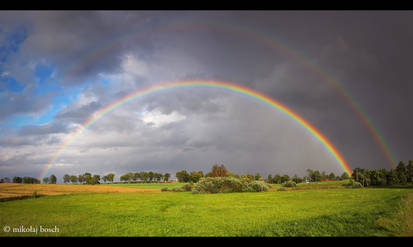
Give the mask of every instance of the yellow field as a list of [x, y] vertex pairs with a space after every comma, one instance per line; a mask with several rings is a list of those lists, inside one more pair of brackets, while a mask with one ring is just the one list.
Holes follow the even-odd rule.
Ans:
[[0, 183], [0, 200], [12, 198], [18, 198], [23, 197], [32, 196], [34, 191], [37, 191], [37, 195], [59, 195], [68, 194], [91, 193], [118, 193], [147, 192], [160, 192], [160, 189], [146, 189], [129, 187], [115, 186], [93, 185], [79, 185], [57, 184], [29, 184], [7, 183]]

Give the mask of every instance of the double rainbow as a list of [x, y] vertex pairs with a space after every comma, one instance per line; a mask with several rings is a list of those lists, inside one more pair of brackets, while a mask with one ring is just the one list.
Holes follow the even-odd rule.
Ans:
[[178, 81], [151, 86], [147, 88], [136, 91], [123, 97], [98, 111], [85, 122], [71, 135], [62, 143], [58, 150], [53, 156], [40, 175], [40, 179], [41, 181], [50, 168], [57, 160], [68, 145], [79, 135], [86, 129], [93, 125], [98, 120], [116, 108], [135, 99], [149, 94], [168, 89], [188, 87], [204, 87], [224, 89], [246, 95], [258, 100], [286, 114], [309, 131], [314, 136], [318, 139], [333, 156], [344, 171], [350, 175], [352, 174], [352, 170], [334, 145], [318, 130], [302, 117], [286, 106], [279, 102], [262, 93], [246, 87], [232, 83], [219, 81]]

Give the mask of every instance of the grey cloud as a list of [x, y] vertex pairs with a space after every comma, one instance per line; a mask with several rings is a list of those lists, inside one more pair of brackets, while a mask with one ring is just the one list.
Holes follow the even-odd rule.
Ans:
[[50, 124], [40, 125], [26, 125], [21, 127], [18, 132], [18, 135], [22, 136], [43, 135], [51, 134], [56, 133], [67, 133], [68, 131], [68, 126], [64, 125], [60, 123], [48, 123]]
[[[315, 12], [291, 11], [225, 12], [35, 12], [22, 14], [19, 21], [28, 23], [28, 38], [19, 52], [10, 58], [10, 71], [21, 74], [21, 80], [31, 81], [22, 61], [43, 58], [55, 63], [60, 75], [65, 75], [64, 85], [68, 86], [88, 80], [94, 83], [81, 93], [97, 100], [80, 107], [75, 104], [60, 111], [54, 120], [60, 123], [82, 123], [95, 111], [134, 91], [156, 83], [192, 78], [197, 79], [209, 78], [232, 81], [260, 91], [278, 100], [301, 115], [327, 136], [342, 153], [352, 167], [359, 166], [373, 168], [389, 167], [378, 145], [341, 93], [307, 63], [311, 63], [337, 81], [360, 106], [379, 131], [395, 154], [397, 160], [410, 159], [413, 136], [410, 98], [412, 94], [410, 61], [412, 56], [413, 34], [408, 26], [413, 20], [413, 12], [345, 12], [329, 11]], [[339, 174], [329, 155], [303, 128], [282, 115], [253, 99], [223, 90], [193, 88], [163, 91], [146, 96], [124, 105], [95, 123], [88, 131], [93, 148], [80, 143], [89, 141], [80, 138], [73, 148], [85, 151], [80, 155], [68, 152], [63, 158], [75, 167], [66, 169], [126, 172], [131, 169], [165, 169], [171, 172], [181, 169], [205, 169], [215, 162], [222, 162], [238, 172], [298, 172], [310, 166], [321, 170], [330, 168]], [[134, 56], [145, 64], [145, 73], [129, 73], [130, 77], [119, 77], [119, 81], [106, 86], [96, 84], [98, 74], [119, 75], [125, 72], [122, 64], [126, 54]], [[164, 114], [177, 112], [187, 117], [185, 121], [166, 125], [159, 129], [141, 122], [138, 112], [157, 110]], [[34, 100], [39, 106], [31, 109], [23, 99], [9, 109], [1, 108], [0, 117], [16, 112], [36, 112], [48, 105], [39, 98]], [[52, 134], [60, 128], [51, 126], [47, 128], [27, 128], [19, 134], [34, 132]], [[196, 23], [195, 27], [162, 29], [168, 21], [182, 23]], [[283, 50], [274, 43], [263, 42], [264, 37], [271, 38], [286, 45], [290, 50]], [[18, 20], [8, 14], [1, 17], [5, 23]], [[291, 54], [291, 50], [305, 57], [304, 61]], [[221, 28], [214, 27], [210, 22], [223, 24]], [[231, 25], [239, 27], [237, 32], [231, 29]], [[55, 169], [63, 172], [64, 166]]]
[[56, 116], [56, 120], [59, 121], [67, 121], [77, 123], [81, 123], [85, 122], [88, 118], [90, 118], [92, 113], [97, 110], [98, 110], [103, 106], [98, 102], [94, 101], [86, 105], [80, 106], [79, 108], [73, 109], [64, 109], [57, 114]]

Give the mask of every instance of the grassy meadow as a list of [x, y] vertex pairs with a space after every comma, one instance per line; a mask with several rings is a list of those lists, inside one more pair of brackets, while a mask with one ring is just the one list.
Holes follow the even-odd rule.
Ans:
[[[244, 193], [193, 194], [189, 192], [164, 192], [143, 190], [127, 193], [120, 191], [94, 191], [61, 195], [53, 195], [27, 199], [0, 202], [0, 226], [20, 227], [40, 226], [59, 227], [59, 232], [37, 233], [37, 236], [392, 236], [413, 234], [413, 188], [372, 188], [352, 189], [333, 182], [323, 182], [311, 184], [302, 184], [295, 188], [290, 188], [286, 191], [278, 191], [274, 188], [267, 192]], [[114, 184], [109, 186], [99, 185], [93, 187], [142, 189], [142, 186], [153, 189], [152, 185], [164, 187], [164, 184]], [[0, 231], [0, 236], [35, 236], [35, 233], [17, 233]]]

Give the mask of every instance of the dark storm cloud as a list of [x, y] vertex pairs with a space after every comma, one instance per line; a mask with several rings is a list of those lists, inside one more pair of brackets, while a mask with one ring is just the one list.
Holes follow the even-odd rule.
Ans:
[[0, 102], [1, 106], [0, 111], [0, 120], [2, 120], [16, 114], [27, 114], [31, 115], [46, 110], [50, 105], [52, 97], [52, 92], [44, 95], [35, 94], [33, 88], [27, 87], [23, 91], [18, 93], [10, 91], [0, 91]]

